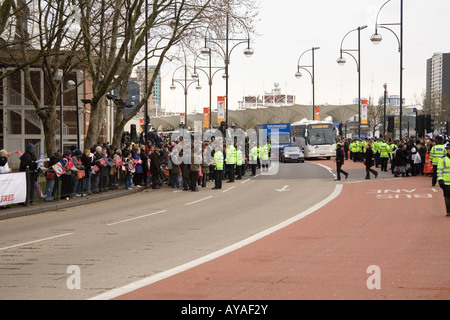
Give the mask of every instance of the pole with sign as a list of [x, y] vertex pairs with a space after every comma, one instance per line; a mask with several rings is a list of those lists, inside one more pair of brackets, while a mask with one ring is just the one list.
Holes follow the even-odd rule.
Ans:
[[217, 123], [221, 124], [220, 123], [224, 121], [225, 121], [225, 97], [223, 96], [219, 96], [218, 99], [218, 110]]

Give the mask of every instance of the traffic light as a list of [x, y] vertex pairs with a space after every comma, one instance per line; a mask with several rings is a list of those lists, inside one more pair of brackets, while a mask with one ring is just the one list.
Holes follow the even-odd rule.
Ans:
[[425, 135], [425, 116], [423, 115], [418, 115], [417, 118], [416, 128], [417, 134], [419, 138], [423, 138]]
[[432, 124], [431, 115], [426, 115], [425, 118], [425, 124], [426, 132], [429, 133], [435, 131], [433, 130], [432, 129]]
[[394, 123], [395, 121], [394, 116], [388, 116], [388, 123], [387, 132], [389, 132], [393, 133], [394, 131]]

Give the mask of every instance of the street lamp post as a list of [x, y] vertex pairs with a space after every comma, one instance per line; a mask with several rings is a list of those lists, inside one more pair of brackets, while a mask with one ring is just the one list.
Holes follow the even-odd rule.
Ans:
[[[203, 50], [202, 49], [201, 54], [209, 57], [209, 65], [204, 67], [205, 66], [197, 66], [195, 62], [194, 69], [194, 73], [192, 74], [192, 78], [198, 80], [199, 76], [196, 71], [197, 69], [200, 70], [205, 73], [208, 79], [209, 89], [209, 123], [211, 127], [212, 119], [212, 89], [213, 79], [214, 77], [219, 71], [224, 69], [224, 67], [213, 67], [212, 64], [212, 53], [210, 48], [206, 48], [207, 50]], [[206, 69], [207, 67], [209, 71], [209, 73], [202, 69]], [[217, 69], [213, 74], [212, 69]]]
[[[188, 90], [190, 86], [194, 83], [197, 83], [196, 89], [201, 90], [202, 88], [199, 81], [198, 77], [195, 79], [191, 77], [189, 80], [188, 75], [188, 67], [186, 63], [185, 65], [176, 69], [175, 70], [172, 77], [172, 84], [170, 87], [171, 91], [176, 89], [175, 83], [179, 84], [183, 87], [184, 91], [185, 101], [185, 114], [184, 125], [188, 126], [187, 125], [187, 120], [188, 100], [187, 101], [188, 94]], [[176, 71], [182, 68], [184, 68], [184, 78], [182, 78], [178, 79], [174, 78]]]
[[386, 83], [383, 85], [384, 89], [384, 105], [383, 122], [383, 139], [385, 139], [386, 133], [386, 111], [387, 93], [387, 83]]
[[[343, 56], [344, 53], [350, 55], [355, 61], [357, 65], [358, 79], [358, 106], [359, 104], [358, 113], [358, 137], [361, 138], [361, 39], [360, 34], [363, 29], [367, 28], [366, 24], [365, 26], [361, 26], [356, 29], [352, 30], [345, 35], [341, 42], [340, 52], [340, 56], [337, 60], [337, 62], [341, 67], [346, 63], [346, 59]], [[358, 49], [343, 49], [342, 46], [345, 39], [348, 35], [354, 31], [358, 31]], [[349, 52], [356, 51], [358, 52], [358, 60]]]
[[62, 83], [63, 79], [63, 70], [61, 69], [57, 69], [53, 77], [56, 82], [59, 82], [59, 88], [60, 112], [59, 116], [60, 126], [60, 151], [62, 154], [63, 150], [63, 97], [62, 95], [63, 87]]
[[[230, 20], [229, 13], [227, 10], [226, 17], [226, 33], [225, 38], [207, 38], [209, 27], [207, 29], [205, 36], [205, 46], [201, 51], [204, 52], [211, 49], [207, 46], [207, 42], [214, 43], [217, 47], [221, 49], [222, 53], [222, 57], [224, 60], [225, 68], [225, 72], [224, 77], [226, 81], [226, 92], [225, 96], [226, 110], [226, 128], [228, 128], [228, 121], [229, 99], [229, 71], [230, 57], [234, 49], [239, 45], [244, 43], [248, 44], [246, 49], [244, 50], [244, 54], [246, 57], [250, 57], [254, 54], [254, 50], [250, 46], [250, 38], [249, 33], [246, 39], [236, 39], [230, 38]], [[229, 41], [237, 41], [239, 42], [230, 48]], [[225, 49], [217, 42], [219, 41], [225, 41]]]
[[78, 88], [78, 83], [77, 74], [76, 72], [75, 81], [71, 80], [70, 79], [67, 83], [67, 87], [70, 89], [75, 87], [76, 97], [76, 102], [75, 100], [76, 106], [76, 124], [77, 144], [77, 148], [79, 149], [81, 148], [80, 139], [80, 128], [79, 115]]
[[[390, 31], [394, 34], [398, 41], [399, 46], [400, 60], [400, 113], [399, 117], [400, 123], [400, 140], [402, 137], [402, 126], [403, 104], [403, 0], [400, 0], [400, 23], [392, 23], [382, 24], [378, 23], [378, 18], [381, 11], [387, 3], [388, 3], [392, 0], [387, 0], [380, 9], [377, 15], [375, 27], [375, 34], [371, 38], [372, 43], [376, 45], [382, 41], [382, 36], [378, 32], [378, 28], [382, 28]], [[387, 26], [400, 26], [400, 39], [398, 36], [393, 30]]]
[[[310, 75], [312, 80], [312, 105], [313, 103], [312, 110], [312, 120], [316, 119], [315, 118], [314, 116], [315, 112], [315, 50], [317, 50], [321, 48], [319, 47], [314, 47], [310, 49], [309, 49], [302, 53], [298, 60], [297, 69], [298, 67], [297, 72], [295, 75], [296, 78], [299, 79], [302, 77], [302, 72], [301, 74], [300, 69], [306, 70]], [[300, 61], [303, 55], [311, 50], [312, 52], [312, 65], [310, 66], [304, 65], [300, 65]], [[312, 73], [306, 68], [311, 68], [312, 70], [311, 69]]]

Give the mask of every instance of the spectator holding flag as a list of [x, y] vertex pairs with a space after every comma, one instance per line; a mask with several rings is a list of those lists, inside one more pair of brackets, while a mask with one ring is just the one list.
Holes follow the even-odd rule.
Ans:
[[57, 179], [57, 174], [55, 173], [54, 166], [60, 162], [62, 158], [62, 154], [59, 152], [57, 152], [53, 154], [53, 155], [49, 160], [48, 169], [45, 174], [46, 180], [46, 186], [45, 193], [46, 197], [43, 200], [47, 202], [55, 200], [54, 199], [57, 188], [55, 188], [56, 183]]

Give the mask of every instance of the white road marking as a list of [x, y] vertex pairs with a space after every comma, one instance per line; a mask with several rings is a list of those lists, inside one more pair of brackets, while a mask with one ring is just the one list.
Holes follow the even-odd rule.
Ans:
[[128, 222], [134, 220], [143, 218], [159, 214], [166, 212], [166, 210], [161, 210], [163, 211], [160, 211], [153, 213], [141, 216], [128, 219], [120, 221], [119, 221], [112, 223], [106, 225], [109, 226], [110, 226], [122, 223]]
[[185, 204], [186, 206], [194, 204], [199, 202], [204, 201], [213, 197], [214, 196], [211, 196], [198, 200]]
[[64, 234], [46, 238], [32, 241], [19, 244], [14, 245], [12, 246], [0, 248], [0, 251], [2, 251], [17, 247], [24, 246], [30, 244], [46, 241], [51, 240], [62, 237], [63, 237], [75, 234], [73, 233], [68, 233]]
[[234, 251], [263, 238], [289, 225], [302, 219], [318, 210], [339, 196], [343, 188], [343, 184], [337, 184], [332, 194], [331, 194], [325, 199], [311, 207], [305, 211], [285, 221], [266, 230], [252, 236], [244, 240], [195, 260], [171, 269], [137, 281], [123, 287], [114, 289], [89, 299], [92, 300], [109, 300], [157, 282], [185, 271]]
[[221, 192], [223, 193], [227, 192], [232, 189], [236, 187], [237, 186], [233, 186]]

